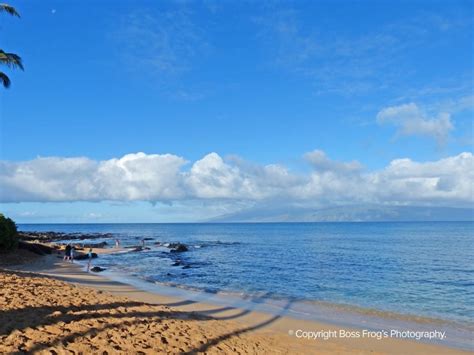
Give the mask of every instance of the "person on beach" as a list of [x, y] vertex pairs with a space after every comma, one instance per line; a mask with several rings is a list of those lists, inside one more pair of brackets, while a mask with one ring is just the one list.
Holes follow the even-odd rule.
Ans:
[[63, 260], [68, 261], [66, 260], [70, 260], [71, 250], [71, 245], [69, 244], [67, 244], [65, 248], [65, 252]]
[[90, 248], [88, 254], [87, 253], [88, 257], [87, 272], [89, 272], [92, 260], [92, 248]]
[[70, 260], [72, 264], [74, 261], [75, 251], [75, 247], [73, 246], [71, 246], [70, 253]]
[[120, 246], [120, 241], [117, 237], [117, 239], [115, 239], [115, 248], [119, 248]]

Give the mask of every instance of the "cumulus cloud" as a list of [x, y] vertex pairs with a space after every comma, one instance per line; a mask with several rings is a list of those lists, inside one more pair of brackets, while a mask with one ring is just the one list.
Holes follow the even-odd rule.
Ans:
[[322, 171], [334, 171], [342, 173], [343, 172], [353, 172], [361, 169], [362, 165], [357, 161], [347, 162], [339, 162], [329, 159], [323, 151], [319, 150], [315, 150], [307, 153], [303, 156], [313, 167], [315, 170]]
[[437, 117], [430, 117], [414, 103], [410, 103], [397, 106], [388, 107], [381, 110], [377, 115], [377, 122], [380, 124], [391, 124], [397, 127], [397, 135], [404, 136], [425, 136], [434, 138], [439, 145], [445, 144], [450, 134], [454, 127], [449, 113], [443, 112], [439, 113]]
[[86, 158], [62, 158], [56, 157], [40, 158], [24, 162], [0, 162], [0, 196], [2, 202], [33, 201], [92, 201], [113, 200], [117, 201], [144, 200], [166, 200], [180, 198], [183, 192], [179, 179], [180, 169], [186, 162], [183, 158], [168, 154], [163, 155], [138, 153], [125, 155], [121, 158], [102, 161], [96, 161]]
[[240, 173], [239, 168], [226, 164], [219, 155], [215, 153], [210, 153], [202, 159], [194, 163], [190, 171], [187, 175], [187, 180], [192, 193], [197, 197], [204, 198], [225, 198], [240, 197], [245, 198], [249, 196], [245, 188], [245, 177]]
[[473, 153], [465, 153], [431, 162], [416, 162], [409, 159], [396, 159], [383, 169], [371, 172], [364, 170], [359, 162], [342, 162], [331, 160], [324, 152], [318, 150], [304, 154], [304, 158], [312, 168], [309, 173], [296, 173], [281, 165], [276, 164], [262, 165], [254, 164], [238, 158], [223, 159], [216, 153], [211, 153], [190, 164], [182, 157], [170, 154], [152, 154], [138, 153], [103, 161], [97, 161], [83, 157], [77, 158], [50, 157], [18, 162], [0, 161], [0, 202], [108, 201], [148, 201], [152, 202], [195, 201], [230, 201], [268, 204], [274, 201], [304, 205], [321, 206], [363, 203], [380, 203], [409, 205], [432, 204], [456, 207], [469, 205], [473, 203], [474, 159]]
[[421, 163], [415, 162], [409, 159], [398, 159], [393, 161], [383, 171], [373, 174], [369, 178], [375, 186], [384, 186], [386, 189], [381, 189], [377, 192], [379, 200], [392, 200], [397, 199], [403, 201], [411, 201], [415, 199], [420, 202], [437, 202], [450, 201], [455, 204], [464, 202], [468, 203], [474, 200], [473, 190], [474, 184], [474, 158], [472, 153], [462, 153], [456, 156], [443, 159], [433, 162]]

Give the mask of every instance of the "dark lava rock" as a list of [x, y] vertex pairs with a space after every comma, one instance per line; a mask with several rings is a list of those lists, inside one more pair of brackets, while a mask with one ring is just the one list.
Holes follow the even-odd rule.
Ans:
[[33, 231], [31, 232], [20, 232], [19, 235], [20, 240], [27, 241], [31, 241], [52, 242], [64, 240], [73, 240], [96, 239], [100, 239], [111, 238], [113, 235], [110, 233], [74, 233], [48, 232], [37, 232]]
[[174, 244], [170, 244], [169, 248], [171, 248], [170, 252], [185, 252], [189, 250], [187, 246], [183, 244], [177, 243], [172, 243]]
[[95, 272], [101, 272], [106, 270], [107, 269], [97, 266], [95, 266], [91, 268], [90, 271]]
[[19, 249], [24, 249], [39, 255], [52, 254], [52, 253], [55, 249], [49, 246], [48, 246], [41, 244], [32, 243], [21, 241], [19, 241], [18, 246]]

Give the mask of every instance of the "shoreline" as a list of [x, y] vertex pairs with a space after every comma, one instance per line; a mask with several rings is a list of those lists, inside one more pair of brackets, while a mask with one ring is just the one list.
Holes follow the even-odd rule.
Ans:
[[[246, 293], [229, 290], [210, 289], [191, 286], [170, 281], [162, 282], [138, 276], [132, 276], [128, 273], [119, 271], [114, 273], [116, 278], [129, 278], [129, 283], [137, 284], [137, 280], [147, 283], [146, 289], [153, 288], [150, 283], [158, 288], [170, 288], [192, 292], [215, 294], [242, 298], [254, 297], [259, 299], [262, 294], [267, 300], [280, 301], [290, 301], [308, 305], [306, 310], [301, 310], [305, 314], [308, 308], [320, 307], [327, 308], [341, 312], [345, 312], [382, 318], [396, 319], [402, 321], [419, 323], [446, 324], [461, 328], [474, 329], [474, 324], [470, 318], [462, 319], [451, 317], [447, 314], [439, 314], [427, 312], [422, 312], [418, 309], [398, 309], [383, 307], [372, 307], [372, 304], [346, 303], [342, 300], [335, 302], [331, 299], [327, 300], [318, 300], [291, 296], [287, 297], [266, 292]], [[117, 249], [106, 243], [114, 242], [114, 232], [82, 231], [76, 232], [46, 230], [33, 230], [21, 231], [22, 237], [27, 236], [28, 240], [44, 243], [53, 246], [66, 243], [79, 244], [104, 244], [106, 245], [93, 249], [100, 254], [127, 254], [135, 249], [146, 256], [148, 252], [165, 251], [175, 251], [167, 244], [182, 244], [171, 239], [172, 242], [160, 242], [161, 237], [145, 238], [147, 245], [146, 250], [142, 250], [141, 246], [135, 244]], [[184, 269], [192, 265], [188, 262], [181, 262], [178, 254], [174, 254], [177, 258], [179, 264], [174, 266], [184, 266]], [[100, 275], [111, 277], [109, 270]], [[135, 236], [135, 242], [139, 243], [140, 238]], [[107, 263], [101, 265], [99, 260], [99, 266], [108, 267]], [[193, 245], [187, 245], [191, 250]], [[202, 246], [194, 246], [198, 249]], [[102, 243], [97, 243], [98, 239]], [[148, 244], [148, 240], [153, 242]]]
[[[307, 351], [313, 351], [323, 346], [338, 346], [342, 352], [352, 351], [363, 352], [398, 353], [402, 352], [419, 353], [463, 353], [467, 350], [472, 350], [472, 344], [463, 349], [446, 343], [440, 344], [403, 339], [389, 338], [379, 340], [372, 338], [336, 338], [312, 340], [304, 339], [289, 335], [290, 330], [314, 331], [314, 330], [339, 332], [343, 329], [349, 329], [355, 331], [361, 330], [360, 324], [367, 329], [373, 328], [364, 323], [364, 317], [359, 318], [359, 327], [340, 325], [335, 322], [327, 322], [335, 319], [334, 315], [328, 314], [328, 318], [321, 321], [291, 317], [288, 311], [280, 312], [265, 312], [266, 308], [258, 307], [252, 308], [233, 300], [226, 296], [218, 295], [222, 299], [226, 299], [227, 303], [220, 303], [208, 295], [201, 294], [196, 298], [187, 291], [180, 295], [154, 292], [157, 290], [145, 290], [135, 285], [128, 284], [124, 278], [118, 280], [102, 275], [87, 273], [83, 270], [83, 265], [64, 262], [53, 254], [30, 263], [8, 269], [44, 275], [55, 279], [109, 293], [114, 296], [125, 296], [136, 301], [158, 305], [168, 304], [178, 311], [202, 315], [212, 314], [212, 318], [221, 322], [226, 322], [230, 321], [246, 328], [252, 328], [251, 333], [270, 335], [277, 338], [284, 344], [290, 346], [290, 352], [298, 352], [303, 348]], [[109, 252], [111, 248], [103, 250]]]
[[[300, 300], [293, 300], [286, 298], [270, 298], [265, 295], [260, 296], [240, 293], [220, 292], [215, 293], [184, 286], [168, 285], [117, 272], [105, 271], [98, 274], [100, 277], [128, 285], [144, 292], [210, 305], [237, 308], [250, 311], [291, 318], [296, 321], [308, 321], [335, 327], [357, 329], [364, 323], [364, 328], [374, 331], [382, 331], [388, 329], [398, 330], [415, 329], [428, 332], [432, 329], [441, 329], [449, 334], [449, 338], [441, 340], [428, 340], [422, 339], [417, 341], [428, 344], [435, 344], [463, 350], [473, 350], [473, 345], [471, 337], [474, 331], [474, 327], [467, 324], [436, 318], [403, 314], [381, 310], [365, 308], [355, 306], [318, 301]], [[83, 261], [81, 266], [85, 269]]]

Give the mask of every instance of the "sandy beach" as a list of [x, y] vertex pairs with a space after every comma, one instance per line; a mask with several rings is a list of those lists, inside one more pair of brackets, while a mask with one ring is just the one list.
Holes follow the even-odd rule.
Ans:
[[289, 335], [289, 330], [297, 329], [339, 331], [335, 326], [285, 317], [175, 298], [142, 291], [129, 285], [107, 279], [99, 275], [84, 272], [80, 265], [63, 261], [59, 255], [49, 255], [26, 262], [23, 255], [23, 265], [5, 267], [0, 273], [1, 288], [0, 293], [0, 353], [151, 353], [240, 353], [263, 354], [335, 354], [364, 353], [397, 354], [403, 353], [418, 354], [448, 354], [467, 353], [460, 350], [412, 341], [393, 339], [343, 339], [339, 338], [311, 340]]

